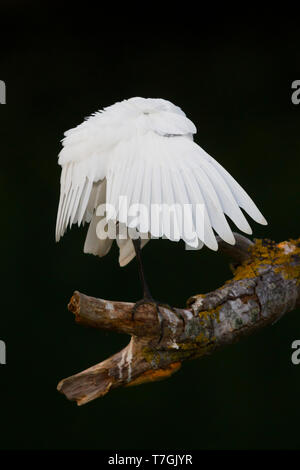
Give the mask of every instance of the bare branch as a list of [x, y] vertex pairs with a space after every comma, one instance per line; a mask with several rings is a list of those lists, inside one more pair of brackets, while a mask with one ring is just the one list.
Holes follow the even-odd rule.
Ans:
[[159, 307], [160, 317], [153, 305], [141, 305], [133, 317], [132, 312], [133, 304], [92, 298], [78, 292], [74, 293], [68, 308], [74, 313], [78, 323], [98, 328], [131, 334], [131, 340], [126, 348], [99, 364], [61, 381], [57, 388], [70, 400], [75, 400], [79, 406], [103, 395], [115, 388], [158, 380], [168, 377], [178, 370], [184, 360], [197, 358], [209, 354], [225, 345], [239, 340], [242, 336], [250, 334], [269, 324], [276, 322], [283, 315], [300, 304], [300, 239], [292, 240], [278, 244], [269, 240], [258, 240], [254, 243], [242, 236], [235, 234], [237, 241], [235, 246], [220, 243], [220, 250], [229, 255], [235, 264], [234, 277], [221, 287], [210, 293], [192, 296], [188, 301], [186, 309]]

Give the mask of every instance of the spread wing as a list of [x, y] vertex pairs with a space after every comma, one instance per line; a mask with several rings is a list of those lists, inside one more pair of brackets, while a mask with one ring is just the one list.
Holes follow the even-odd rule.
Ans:
[[[201, 248], [204, 244], [215, 251], [218, 247], [215, 232], [229, 244], [236, 243], [226, 217], [230, 218], [241, 231], [251, 234], [251, 229], [241, 209], [248, 213], [255, 221], [266, 225], [264, 217], [244, 190], [225, 169], [192, 140], [196, 129], [194, 125], [180, 109], [157, 112], [141, 111], [138, 107], [140, 99], [129, 106], [129, 100], [109, 107], [103, 112], [96, 113], [77, 127], [66, 132], [58, 162], [62, 166], [61, 189], [56, 228], [56, 241], [60, 239], [69, 224], [91, 222], [87, 236], [84, 251], [102, 256], [109, 252], [113, 239], [99, 239], [96, 234], [97, 223], [105, 217], [96, 215], [95, 208], [104, 201], [108, 204], [106, 219], [143, 233], [148, 233], [152, 237], [164, 237], [174, 241], [184, 240], [192, 248]], [[116, 236], [120, 251], [120, 264], [125, 265], [135, 256], [131, 240], [124, 240]], [[132, 207], [137, 209], [133, 214]]]
[[56, 227], [56, 239], [58, 242], [65, 232], [68, 225], [79, 223], [90, 222], [93, 211], [99, 202], [100, 194], [100, 184], [95, 184], [104, 180], [106, 171], [106, 164], [110, 147], [114, 145], [115, 141], [112, 137], [112, 129], [111, 124], [107, 119], [103, 119], [104, 114], [99, 112], [75, 128], [65, 132], [63, 142], [63, 148], [60, 153], [58, 162], [62, 167], [60, 185], [61, 185], [59, 205], [58, 209]]
[[61, 238], [69, 225], [90, 222], [94, 210], [99, 203], [99, 185], [94, 185], [106, 177], [107, 165], [111, 158], [111, 153], [118, 143], [131, 141], [134, 145], [137, 135], [142, 135], [146, 132], [159, 133], [191, 134], [197, 131], [190, 119], [186, 118], [183, 112], [179, 114], [169, 112], [145, 114], [138, 109], [129, 105], [126, 101], [116, 104], [94, 114], [81, 124], [76, 127], [65, 132], [63, 142], [63, 148], [60, 153], [58, 163], [62, 166], [61, 181], [61, 188], [56, 227], [56, 241]]
[[[108, 212], [108, 217], [118, 221], [143, 233], [149, 232], [153, 237], [165, 237], [173, 241], [183, 240], [192, 247], [198, 247], [204, 244], [214, 250], [218, 249], [214, 231], [227, 243], [234, 244], [235, 240], [225, 215], [229, 217], [241, 231], [252, 233], [249, 224], [240, 208], [241, 206], [255, 221], [266, 225], [265, 219], [247, 194], [229, 174], [226, 170], [196, 144], [185, 136], [168, 137], [154, 133], [150, 133], [134, 141], [120, 142], [114, 150], [107, 172], [107, 203], [118, 210]], [[133, 204], [141, 204], [141, 209], [138, 215], [133, 216], [129, 209]], [[185, 205], [190, 208], [190, 217], [184, 218], [181, 210]], [[160, 206], [158, 211], [150, 211], [153, 204]], [[171, 204], [173, 206], [171, 224], [169, 208]], [[200, 206], [200, 218], [197, 212]], [[119, 205], [120, 197], [124, 199]]]

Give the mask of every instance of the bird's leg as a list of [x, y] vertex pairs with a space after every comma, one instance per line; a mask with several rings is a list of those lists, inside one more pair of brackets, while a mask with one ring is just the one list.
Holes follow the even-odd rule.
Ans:
[[159, 309], [159, 305], [160, 306], [167, 308], [171, 310], [170, 306], [157, 301], [153, 298], [151, 294], [147, 283], [145, 277], [141, 255], [141, 238], [132, 240], [135, 250], [138, 266], [139, 275], [142, 286], [143, 292], [143, 298], [136, 302], [132, 310], [132, 319], [134, 319], [134, 315], [136, 311], [140, 305], [147, 304], [154, 305], [157, 311], [158, 316], [161, 327], [161, 335], [159, 341], [160, 342], [162, 338], [163, 334], [163, 329], [164, 319]]
[[134, 239], [132, 240], [134, 247], [136, 255], [138, 266], [139, 275], [142, 286], [143, 292], [143, 298], [140, 302], [144, 301], [144, 303], [150, 302], [154, 302], [154, 300], [151, 294], [147, 283], [145, 277], [142, 260], [141, 257], [141, 240], [139, 237], [138, 239]]

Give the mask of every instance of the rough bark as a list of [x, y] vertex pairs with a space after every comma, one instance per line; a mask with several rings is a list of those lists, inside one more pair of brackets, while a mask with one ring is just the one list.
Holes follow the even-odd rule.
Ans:
[[255, 240], [255, 244], [241, 235], [235, 234], [236, 243], [233, 247], [219, 240], [219, 249], [230, 257], [232, 262], [233, 278], [213, 292], [192, 296], [187, 302], [187, 309], [159, 307], [159, 316], [155, 306], [150, 304], [141, 305], [132, 315], [133, 303], [110, 301], [90, 297], [76, 291], [67, 307], [74, 313], [76, 321], [80, 324], [102, 329], [126, 333], [132, 336], [127, 347], [104, 361], [86, 370], [61, 381], [57, 388], [70, 400], [74, 400], [81, 405], [106, 394], [111, 390], [123, 386], [135, 385], [168, 377], [178, 370], [184, 360], [197, 358], [211, 353], [223, 346], [239, 340], [242, 336], [251, 334], [265, 326], [274, 323], [286, 313], [294, 309], [300, 302], [300, 240], [291, 240], [277, 244], [269, 240]]

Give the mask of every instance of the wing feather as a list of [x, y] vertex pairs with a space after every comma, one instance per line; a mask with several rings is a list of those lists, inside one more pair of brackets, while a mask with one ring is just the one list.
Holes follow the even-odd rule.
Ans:
[[220, 202], [223, 212], [230, 217], [237, 227], [242, 231], [249, 234], [253, 234], [251, 228], [244, 215], [240, 209], [236, 200], [233, 195], [231, 190], [227, 183], [222, 176], [212, 164], [208, 161], [203, 159], [200, 164], [210, 180], [215, 190]]
[[194, 213], [196, 232], [199, 240], [211, 249], [216, 250], [218, 249], [218, 245], [213, 231], [212, 226], [204, 199], [199, 185], [192, 170], [188, 168], [184, 171], [182, 171], [182, 175], [184, 179], [186, 187], [189, 193], [189, 197], [196, 209], [200, 210], [197, 204], [202, 206], [203, 210], [203, 219], [201, 216], [202, 214], [194, 211]]
[[[125, 239], [121, 239], [117, 236], [117, 242], [119, 249], [119, 263], [121, 267], [122, 267], [128, 264], [135, 256], [135, 250], [131, 239], [129, 238]], [[141, 248], [143, 248], [149, 240], [150, 239], [142, 239], [141, 242]]]
[[150, 231], [153, 237], [161, 237], [163, 232], [162, 233], [161, 219], [159, 214], [160, 208], [162, 201], [162, 184], [161, 177], [160, 166], [152, 166], [151, 178], [152, 188], [152, 201], [153, 205], [151, 209], [151, 226]]
[[[177, 241], [177, 237], [175, 236], [174, 232], [171, 228], [171, 224], [169, 208], [173, 205], [174, 207], [174, 200], [172, 187], [168, 169], [164, 167], [160, 167], [161, 178], [162, 186], [162, 190], [163, 204], [161, 208], [162, 228], [162, 232], [165, 237], [172, 241]], [[173, 217], [176, 219], [177, 215], [173, 213]]]
[[56, 240], [58, 241], [64, 234], [69, 224], [78, 223], [78, 225], [91, 220], [91, 212], [88, 208], [91, 195], [92, 195], [93, 183], [97, 181], [96, 175], [97, 171], [97, 161], [94, 157], [93, 161], [79, 162], [70, 162], [63, 165], [61, 180], [61, 188], [56, 227]]
[[[111, 247], [113, 242], [112, 238], [107, 237], [107, 226], [105, 214], [101, 215], [98, 215], [97, 210], [98, 206], [105, 203], [106, 199], [106, 178], [100, 182], [94, 184], [93, 191], [92, 199], [89, 204], [89, 210], [92, 211], [93, 209], [93, 213], [87, 234], [84, 246], [84, 252], [93, 254], [101, 257], [106, 255], [109, 251]], [[100, 221], [103, 224], [99, 224]]]
[[[62, 150], [59, 156], [59, 163], [62, 167], [60, 196], [56, 226], [56, 240], [60, 239], [69, 225], [90, 223], [83, 251], [102, 256], [108, 252], [112, 243], [111, 239], [97, 237], [96, 232], [98, 221], [107, 222], [111, 220], [120, 226], [124, 224], [128, 229], [135, 228], [142, 234], [150, 233], [152, 237], [166, 237], [173, 241], [183, 240], [193, 248], [200, 247], [204, 244], [214, 250], [218, 248], [214, 230], [228, 243], [235, 244], [234, 236], [225, 215], [229, 217], [241, 231], [252, 233], [248, 222], [240, 208], [244, 209], [253, 219], [262, 224], [268, 223], [246, 192], [224, 168], [192, 140], [196, 129], [194, 125], [179, 108], [164, 100], [135, 98], [114, 105], [94, 114], [86, 121], [65, 133]], [[116, 235], [120, 251], [120, 264], [125, 266], [135, 255], [131, 239], [124, 240]], [[108, 206], [106, 216], [96, 214], [95, 210], [99, 204], [107, 202]], [[135, 204], [142, 204], [142, 209], [134, 216], [129, 217], [128, 210]], [[203, 210], [203, 217], [198, 217], [199, 204]], [[186, 214], [182, 207], [189, 207]], [[157, 204], [157, 209], [153, 211], [153, 204]], [[143, 246], [149, 240], [141, 240]]]
[[180, 237], [184, 242], [192, 247], [196, 247], [198, 244], [198, 239], [196, 231], [196, 227], [194, 221], [194, 216], [195, 208], [192, 200], [189, 193], [186, 188], [183, 177], [183, 173], [173, 168], [170, 173], [170, 177], [173, 187], [176, 202], [179, 206], [181, 211], [179, 228], [180, 232]]
[[206, 207], [211, 221], [212, 226], [219, 235], [223, 240], [230, 244], [234, 244], [235, 242], [232, 232], [227, 221], [225, 217], [219, 200], [213, 185], [212, 184], [206, 174], [201, 167], [197, 167], [199, 168], [194, 169], [194, 174], [198, 184], [201, 189]]
[[[182, 239], [188, 244], [195, 246], [201, 241], [208, 245], [211, 249], [216, 249], [216, 241], [213, 230], [217, 232], [223, 240], [231, 244], [235, 243], [234, 237], [225, 215], [229, 216], [240, 229], [249, 233], [251, 229], [239, 207], [239, 203], [233, 190], [227, 179], [207, 159], [203, 158], [203, 151], [199, 146], [186, 137], [167, 137], [156, 134], [148, 133], [141, 139], [136, 139], [134, 149], [131, 142], [121, 142], [116, 149], [118, 157], [113, 159], [113, 164], [109, 166], [110, 184], [108, 191], [108, 202], [115, 205], [120, 196], [126, 196], [128, 204], [140, 203], [147, 207], [148, 213], [147, 218], [142, 211], [138, 217], [128, 223], [128, 227], [134, 227], [144, 233], [150, 232], [153, 237], [164, 236], [172, 240]], [[180, 206], [188, 205], [192, 206], [192, 217], [186, 219], [183, 228], [179, 212], [176, 209], [176, 203]], [[204, 226], [197, 226], [196, 204], [204, 204]], [[172, 231], [170, 224], [170, 213], [163, 205], [175, 205]], [[157, 202], [162, 205], [161, 214], [151, 212], [151, 205]], [[125, 223], [125, 216], [118, 214], [117, 220]]]
[[246, 192], [228, 172], [227, 170], [213, 158], [206, 154], [206, 158], [208, 158], [211, 164], [218, 170], [225, 180], [230, 188], [236, 200], [240, 207], [244, 209], [252, 218], [254, 220], [258, 223], [264, 225], [268, 225], [266, 220], [255, 204]]

